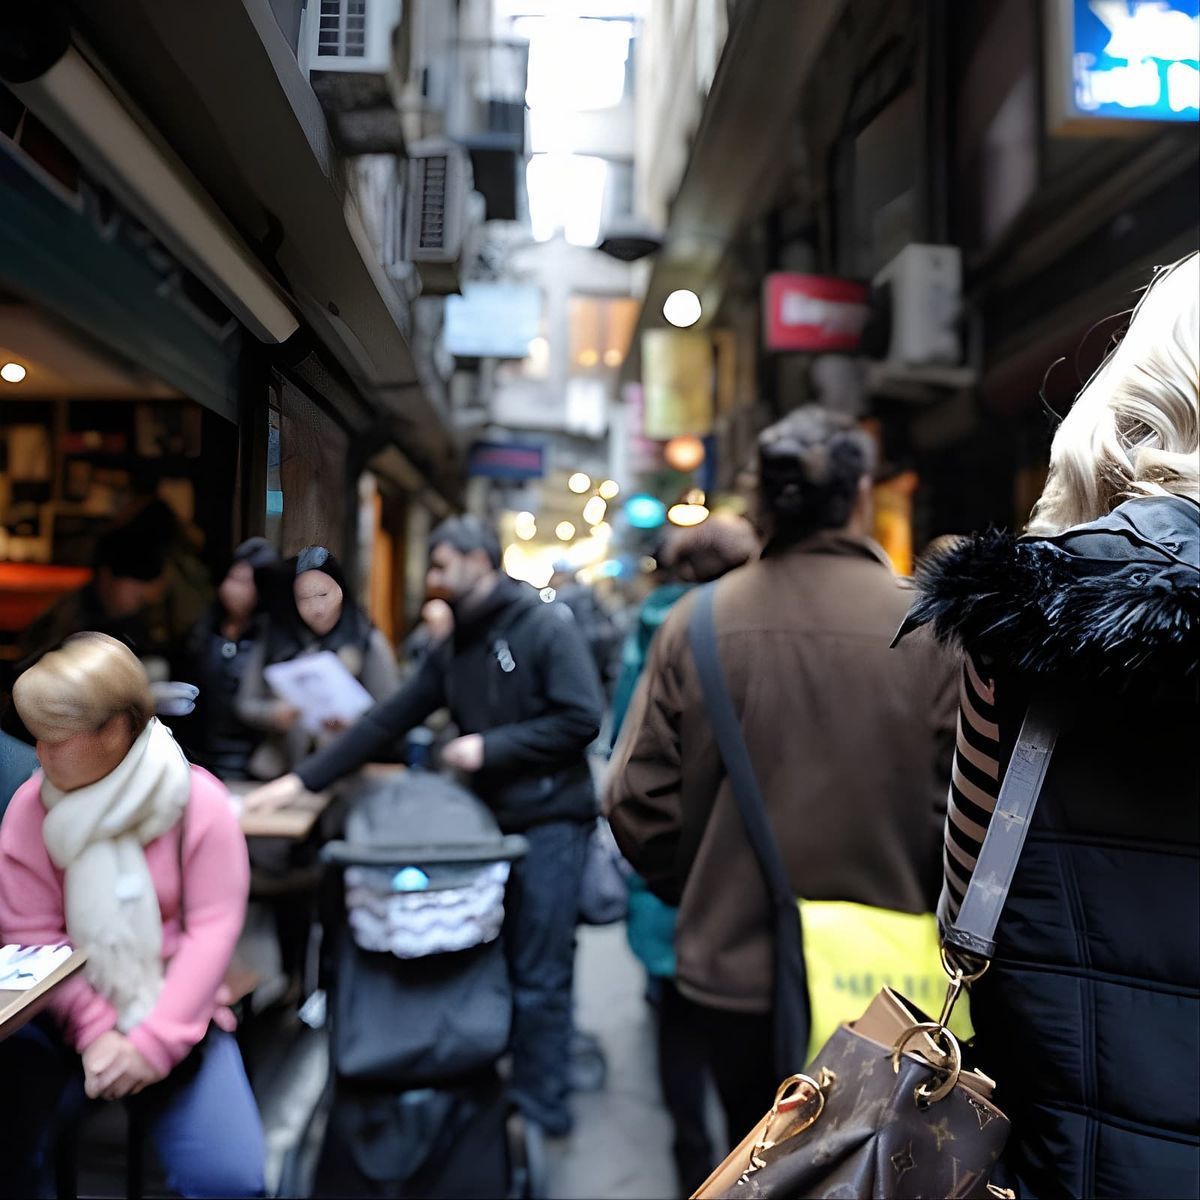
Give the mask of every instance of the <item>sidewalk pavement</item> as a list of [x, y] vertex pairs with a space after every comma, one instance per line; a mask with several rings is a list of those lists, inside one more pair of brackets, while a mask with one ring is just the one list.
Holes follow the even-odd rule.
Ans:
[[576, 972], [576, 1026], [599, 1039], [607, 1060], [607, 1081], [603, 1090], [573, 1096], [575, 1127], [571, 1136], [547, 1142], [547, 1194], [550, 1200], [670, 1200], [678, 1195], [671, 1152], [671, 1125], [660, 1099], [656, 1070], [652, 1015], [644, 999], [644, 973], [626, 945], [624, 925], [580, 928]]

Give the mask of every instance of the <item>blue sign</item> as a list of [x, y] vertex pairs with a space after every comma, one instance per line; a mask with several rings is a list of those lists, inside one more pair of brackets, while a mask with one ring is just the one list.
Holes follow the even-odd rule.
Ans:
[[542, 294], [537, 286], [497, 282], [464, 283], [462, 295], [449, 295], [445, 299], [443, 338], [445, 349], [456, 356], [468, 358], [483, 357], [520, 360], [528, 355], [531, 341], [539, 335], [542, 311]]
[[473, 477], [483, 477], [511, 481], [523, 481], [542, 478], [544, 474], [544, 447], [536, 444], [508, 442], [477, 442], [471, 448], [468, 460], [468, 474]]
[[1072, 0], [1073, 31], [1071, 40], [1072, 104], [1079, 116], [1127, 120], [1190, 121], [1200, 120], [1200, 0]]

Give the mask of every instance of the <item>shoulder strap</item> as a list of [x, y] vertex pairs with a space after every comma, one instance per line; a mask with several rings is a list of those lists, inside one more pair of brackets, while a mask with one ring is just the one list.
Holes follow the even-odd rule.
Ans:
[[995, 952], [994, 938], [1046, 775], [1058, 735], [1058, 724], [1053, 705], [1044, 697], [1034, 697], [1026, 711], [1020, 733], [1003, 780], [994, 811], [959, 913], [953, 925], [944, 931], [944, 941], [953, 948], [990, 960]]
[[775, 915], [775, 1052], [782, 1069], [788, 1073], [799, 1070], [806, 1061], [809, 1014], [801, 925], [797, 900], [769, 821], [761, 792], [719, 658], [714, 619], [715, 583], [697, 589], [689, 626], [689, 642], [699, 676], [704, 704], [749, 842], [759, 862]]

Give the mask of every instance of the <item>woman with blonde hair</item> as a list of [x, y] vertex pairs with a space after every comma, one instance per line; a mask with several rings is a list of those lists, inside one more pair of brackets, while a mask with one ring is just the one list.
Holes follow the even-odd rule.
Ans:
[[156, 720], [150, 686], [138, 658], [120, 642], [101, 633], [81, 633], [47, 654], [18, 678], [12, 691], [15, 708], [36, 739], [41, 770], [17, 791], [0, 828], [0, 940], [26, 945], [68, 942], [88, 955], [84, 971], [53, 993], [49, 1015], [0, 1046], [2, 1191], [15, 1195], [44, 1194], [55, 1130], [88, 1099], [123, 1099], [138, 1106], [174, 1189], [182, 1195], [262, 1195], [263, 1145], [257, 1109], [232, 1035], [232, 1016], [220, 1001], [222, 982], [244, 919], [249, 877], [246, 846], [224, 788], [210, 774], [189, 765], [166, 726]]
[[1050, 714], [1058, 736], [994, 938], [992, 965], [971, 990], [971, 1010], [982, 1067], [997, 1078], [996, 1100], [1013, 1121], [1003, 1180], [1024, 1196], [1195, 1197], [1200, 1193], [1200, 776], [1197, 639], [1200, 623], [1200, 274], [1194, 253], [1158, 273], [1134, 310], [1128, 332], [1085, 387], [1054, 437], [1048, 481], [1024, 538], [994, 532], [964, 540], [924, 564], [908, 628], [924, 623], [965, 649], [959, 727], [945, 839], [945, 883], [939, 914], [951, 938], [1030, 702]]

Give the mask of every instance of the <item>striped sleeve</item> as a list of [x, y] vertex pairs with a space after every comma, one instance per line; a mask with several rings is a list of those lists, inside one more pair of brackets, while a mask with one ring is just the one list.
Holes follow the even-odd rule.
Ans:
[[944, 925], [952, 923], [958, 913], [983, 843], [1000, 788], [1000, 751], [993, 682], [983, 676], [969, 655], [965, 658], [960, 687], [960, 703], [944, 840], [944, 885], [938, 915]]

